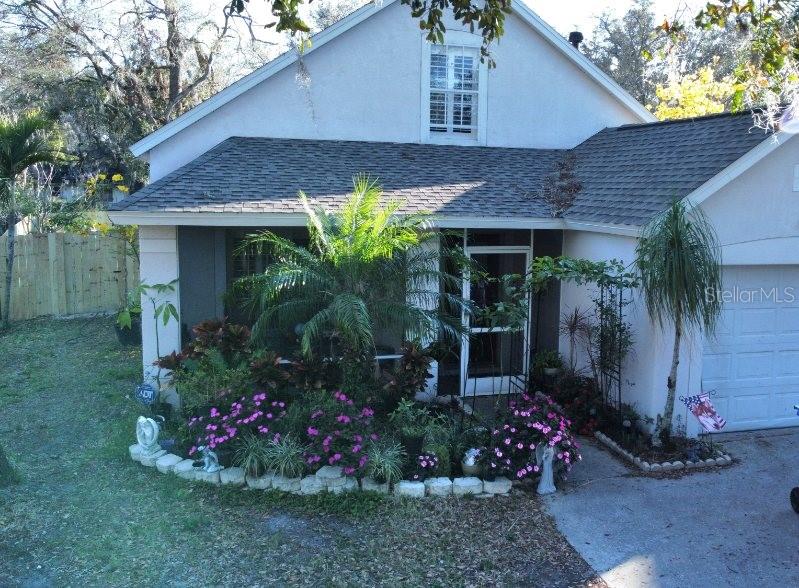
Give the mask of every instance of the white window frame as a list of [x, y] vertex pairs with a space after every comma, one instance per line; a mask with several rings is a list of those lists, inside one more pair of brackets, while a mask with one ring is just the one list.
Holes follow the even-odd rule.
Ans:
[[[486, 62], [478, 62], [477, 117], [477, 134], [430, 132], [430, 59], [433, 45], [422, 36], [421, 99], [420, 134], [422, 143], [469, 145], [487, 145], [487, 103], [488, 69]], [[482, 44], [482, 37], [462, 31], [448, 31], [445, 35], [444, 46], [476, 48], [479, 56], [479, 50]]]

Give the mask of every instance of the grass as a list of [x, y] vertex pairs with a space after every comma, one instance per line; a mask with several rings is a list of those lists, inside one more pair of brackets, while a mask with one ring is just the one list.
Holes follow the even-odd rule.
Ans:
[[593, 573], [561, 536], [534, 496], [522, 494], [502, 499], [401, 501], [366, 492], [339, 497], [324, 495], [302, 497], [197, 485], [142, 467], [127, 458], [128, 445], [134, 442], [134, 421], [143, 410], [130, 398], [141, 371], [138, 350], [117, 345], [111, 319], [76, 320], [39, 320], [18, 324], [0, 335], [0, 443], [20, 475], [20, 483], [0, 490], [0, 585], [221, 585], [229, 586], [296, 585], [487, 585], [508, 584], [570, 586], [592, 582]]

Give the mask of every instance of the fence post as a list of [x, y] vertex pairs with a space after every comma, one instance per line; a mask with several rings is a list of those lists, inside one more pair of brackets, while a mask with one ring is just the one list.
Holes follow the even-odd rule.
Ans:
[[67, 310], [66, 299], [65, 264], [64, 247], [64, 235], [59, 233], [48, 233], [47, 237], [48, 241], [48, 257], [50, 288], [50, 295], [51, 311], [53, 315], [65, 315]]

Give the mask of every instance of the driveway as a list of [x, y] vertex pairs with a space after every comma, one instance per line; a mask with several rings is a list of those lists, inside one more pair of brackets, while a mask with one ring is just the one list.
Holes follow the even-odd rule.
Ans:
[[799, 429], [784, 429], [777, 431], [727, 435], [719, 438], [738, 462], [729, 467], [675, 477], [656, 479], [640, 475], [593, 442], [584, 444], [583, 461], [565, 485], [565, 491], [547, 498], [547, 506], [565, 537], [611, 587], [654, 586], [658, 587], [755, 586], [799, 586], [799, 516], [790, 507], [788, 496], [792, 487], [799, 486]]

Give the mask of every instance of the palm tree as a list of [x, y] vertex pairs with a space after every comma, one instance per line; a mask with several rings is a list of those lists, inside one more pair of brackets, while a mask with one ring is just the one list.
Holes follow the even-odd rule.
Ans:
[[356, 363], [368, 369], [375, 352], [374, 332], [382, 327], [412, 339], [431, 340], [441, 335], [456, 339], [461, 335], [460, 316], [466, 305], [462, 299], [439, 290], [439, 283], [459, 284], [459, 278], [439, 270], [440, 254], [436, 248], [425, 246], [438, 236], [428, 228], [425, 215], [399, 215], [400, 203], [390, 202], [381, 206], [382, 189], [366, 176], [356, 176], [352, 194], [339, 212], [332, 214], [310, 208], [307, 197], [301, 192], [299, 196], [309, 218], [310, 245], [307, 249], [267, 231], [250, 236], [241, 247], [267, 250], [275, 261], [261, 274], [239, 280], [236, 288], [244, 292], [257, 318], [253, 326], [253, 338], [264, 341], [270, 329], [292, 330], [301, 323], [301, 350], [308, 357], [334, 339], [340, 344], [344, 367]]
[[16, 224], [20, 219], [17, 191], [17, 180], [31, 166], [38, 163], [57, 161], [62, 155], [60, 137], [52, 120], [36, 111], [32, 111], [19, 116], [0, 117], [0, 210], [5, 216], [5, 223], [7, 227], [7, 245], [6, 276], [1, 317], [4, 324], [8, 324], [11, 316], [11, 290], [15, 248]]
[[686, 327], [703, 327], [708, 333], [714, 330], [721, 308], [718, 293], [721, 287], [720, 252], [715, 230], [699, 208], [689, 210], [683, 202], [675, 201], [669, 209], [655, 218], [643, 229], [636, 252], [644, 299], [649, 312], [662, 328], [669, 322], [674, 325], [674, 341], [671, 367], [667, 383], [667, 398], [663, 416], [654, 439], [671, 434], [681, 339]]

